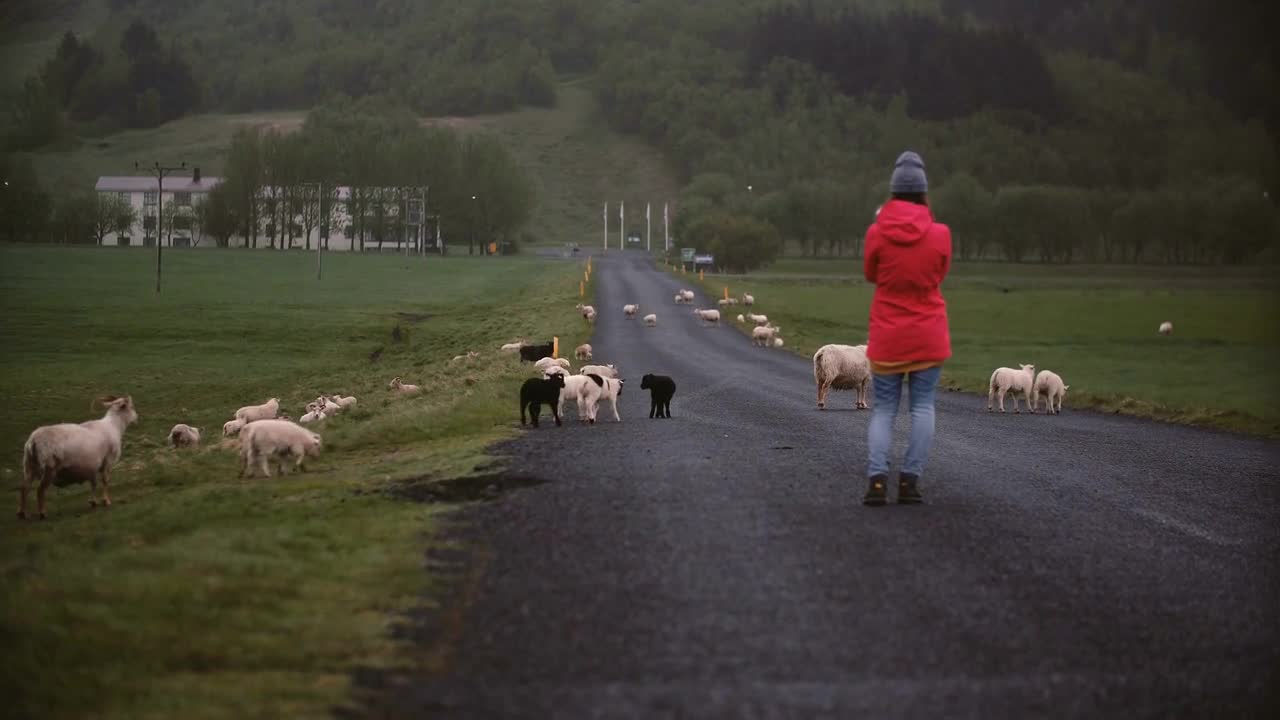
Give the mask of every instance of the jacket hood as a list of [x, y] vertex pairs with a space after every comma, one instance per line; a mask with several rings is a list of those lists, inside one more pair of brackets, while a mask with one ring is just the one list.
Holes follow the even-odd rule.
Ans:
[[911, 245], [921, 240], [928, 232], [934, 221], [931, 212], [927, 206], [901, 200], [889, 200], [881, 209], [876, 219], [881, 235], [887, 240], [899, 245]]

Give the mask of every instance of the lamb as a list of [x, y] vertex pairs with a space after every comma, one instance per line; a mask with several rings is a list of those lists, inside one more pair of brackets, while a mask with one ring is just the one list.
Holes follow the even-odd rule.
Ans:
[[596, 311], [594, 306], [579, 304], [575, 307], [581, 312], [582, 316], [590, 322], [594, 322]]
[[592, 346], [589, 344], [581, 344], [575, 350], [575, 358], [579, 360], [588, 361], [592, 359]]
[[594, 323], [596, 319], [596, 314], [593, 308], [590, 312], [583, 313], [584, 318], [590, 323]]
[[623, 306], [624, 317], [629, 318], [633, 318], [637, 313], [640, 308], [640, 304], [627, 304]]
[[824, 410], [830, 390], [856, 390], [856, 409], [868, 409], [867, 395], [871, 380], [871, 366], [866, 354], [867, 345], [852, 346], [837, 344], [829, 344], [821, 347], [813, 357], [814, 380], [817, 386], [817, 407]]
[[322, 409], [310, 404], [307, 411], [298, 421], [302, 424], [309, 424], [325, 420], [328, 416]]
[[558, 414], [563, 417], [563, 404], [570, 399], [576, 401], [578, 416], [581, 422], [595, 423], [597, 407], [605, 384], [605, 379], [597, 374], [568, 376], [564, 378], [564, 387], [560, 394], [558, 402]]
[[1005, 413], [1004, 399], [1007, 392], [1014, 392], [1013, 400], [1015, 413], [1020, 413], [1016, 392], [1022, 392], [1029, 408], [1035, 380], [1035, 372], [1034, 365], [1022, 364], [1019, 370], [1003, 367], [996, 369], [990, 378], [987, 410], [992, 412], [992, 401], [998, 392], [1000, 412]]
[[357, 405], [358, 401], [354, 396], [349, 396], [345, 397], [338, 395], [333, 395], [328, 399], [338, 406], [340, 410], [347, 410]]
[[1171, 335], [1173, 328], [1173, 324], [1169, 321], [1165, 321], [1160, 324], [1158, 330], [1159, 334], [1166, 336]]
[[523, 339], [515, 342], [504, 344], [500, 347], [500, 351], [505, 352], [517, 352], [527, 344]]
[[715, 309], [695, 309], [693, 312], [699, 319], [705, 323], [710, 322], [718, 325], [720, 320], [720, 311]]
[[322, 443], [321, 436], [289, 421], [274, 419], [259, 421], [251, 424], [242, 431], [240, 478], [252, 476], [254, 469], [259, 469], [264, 477], [271, 477], [268, 461], [275, 460], [282, 475], [288, 474], [285, 458], [295, 458], [294, 468], [305, 472], [304, 463], [307, 457], [318, 457]]
[[742, 297], [742, 304], [746, 306], [753, 306], [755, 301], [754, 296], [744, 293]]
[[775, 337], [772, 342], [774, 348], [782, 348], [784, 345], [784, 340], [779, 337]]
[[592, 374], [597, 374], [606, 378], [617, 378], [617, 370], [614, 364], [606, 365], [585, 365], [580, 368], [579, 374], [583, 375]]
[[535, 370], [545, 372], [550, 368], [562, 368], [565, 370], [571, 370], [571, 364], [566, 358], [558, 358], [546, 357], [540, 359], [534, 363]]
[[740, 314], [736, 317], [736, 321], [741, 324], [745, 323], [745, 319], [744, 315]]
[[342, 408], [338, 403], [331, 399], [320, 395], [315, 401], [315, 405], [327, 415], [334, 415], [340, 412]]
[[176, 448], [181, 447], [193, 447], [199, 444], [201, 436], [201, 432], [199, 428], [180, 423], [174, 426], [168, 435], [168, 439], [172, 447]]
[[691, 303], [695, 300], [695, 295], [693, 291], [686, 289], [682, 289], [680, 292], [682, 296], [687, 303]]
[[681, 292], [677, 292], [674, 296], [674, 300], [675, 304], [683, 304], [688, 302], [684, 296]]
[[246, 424], [259, 420], [276, 418], [279, 410], [279, 398], [272, 398], [262, 405], [240, 407], [235, 413], [234, 418], [243, 420]]
[[656, 327], [657, 322], [657, 318], [656, 314], [650, 314], [644, 316], [643, 321], [647, 327]]
[[520, 357], [522, 362], [535, 362], [541, 359], [553, 356], [554, 344], [551, 342], [541, 344], [534, 345], [530, 344], [522, 346], [519, 350]]
[[774, 327], [763, 327], [759, 326], [752, 329], [752, 344], [767, 348], [772, 342], [780, 331], [780, 328]]
[[1064, 384], [1062, 378], [1052, 371], [1043, 370], [1036, 377], [1032, 392], [1031, 405], [1031, 412], [1035, 413], [1038, 407], [1039, 397], [1042, 392], [1046, 394], [1047, 413], [1052, 414], [1060, 414], [1063, 399], [1069, 386]]
[[100, 399], [107, 409], [103, 418], [78, 424], [67, 423], [43, 426], [33, 431], [24, 445], [23, 458], [23, 480], [17, 517], [26, 518], [27, 499], [33, 482], [37, 483], [37, 508], [40, 519], [47, 518], [46, 493], [49, 485], [63, 486], [88, 480], [91, 485], [90, 507], [97, 506], [96, 491], [98, 479], [103, 482], [102, 505], [110, 506], [109, 488], [110, 470], [120, 460], [123, 435], [129, 425], [137, 421], [138, 417], [131, 396], [117, 397], [112, 396]]
[[538, 421], [542, 404], [549, 405], [553, 413], [554, 421], [557, 426], [562, 425], [559, 409], [559, 396], [565, 385], [565, 374], [555, 374], [544, 378], [535, 378], [527, 380], [522, 384], [520, 392], [520, 409], [522, 426], [526, 424], [526, 408], [534, 428], [538, 427]]
[[223, 424], [223, 435], [226, 437], [236, 437], [247, 423], [244, 420], [234, 419]]
[[471, 360], [475, 358], [479, 357], [479, 353], [474, 351], [468, 351], [466, 354], [453, 357], [450, 361], [452, 363], [456, 363], [462, 361]]
[[650, 390], [651, 400], [650, 418], [671, 418], [670, 407], [670, 402], [676, 391], [676, 385], [673, 379], [667, 376], [647, 374], [642, 377], [641, 390]]
[[717, 300], [717, 305], [722, 309], [730, 305], [730, 300], [726, 298], [721, 299]]
[[769, 320], [766, 315], [750, 313], [746, 315], [747, 320], [758, 326], [763, 326], [768, 324]]
[[403, 383], [401, 376], [396, 376], [389, 384], [390, 389], [406, 395], [413, 395], [421, 392], [421, 387], [417, 385]]
[[611, 404], [616, 423], [621, 421], [618, 409], [618, 400], [622, 394], [624, 381], [623, 379], [605, 377], [598, 402], [607, 401]]

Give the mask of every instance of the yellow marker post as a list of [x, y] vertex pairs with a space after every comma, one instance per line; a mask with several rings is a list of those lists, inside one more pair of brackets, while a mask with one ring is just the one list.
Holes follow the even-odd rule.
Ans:
[[726, 285], [723, 289], [724, 293], [724, 298], [727, 300], [729, 297], [727, 286]]
[[585, 288], [585, 284], [584, 282], [580, 282], [580, 298], [584, 298]]
[[553, 336], [553, 353], [552, 358], [558, 358], [559, 355], [558, 352], [559, 341], [558, 336]]
[[699, 270], [698, 275], [699, 273], [699, 279], [700, 281], [705, 279], [704, 276], [704, 272], [703, 270]]

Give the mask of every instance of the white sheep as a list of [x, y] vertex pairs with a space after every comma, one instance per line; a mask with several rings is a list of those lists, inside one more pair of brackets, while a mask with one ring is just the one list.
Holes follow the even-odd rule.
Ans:
[[744, 315], [741, 314], [737, 315], [736, 320], [739, 324], [745, 323], [745, 319]]
[[299, 423], [304, 424], [309, 424], [325, 420], [328, 416], [321, 407], [314, 403], [307, 405], [307, 412], [299, 419]]
[[575, 350], [575, 358], [584, 361], [588, 361], [592, 359], [593, 353], [592, 346], [589, 344], [581, 344]]
[[617, 378], [617, 370], [614, 364], [606, 365], [585, 365], [581, 367], [578, 374], [582, 375], [593, 374], [597, 374], [603, 377], [613, 378]]
[[242, 429], [247, 424], [245, 421], [238, 419], [234, 419], [223, 424], [223, 435], [226, 437], [233, 437], [238, 435]]
[[607, 401], [610, 403], [616, 423], [621, 421], [618, 409], [618, 401], [623, 390], [624, 380], [611, 377], [604, 377], [604, 384], [601, 388], [601, 392], [597, 402], [603, 402]]
[[688, 302], [684, 296], [681, 292], [677, 292], [673, 297], [675, 304], [683, 304]]
[[748, 306], [753, 306], [755, 301], [754, 295], [744, 293], [742, 297], [742, 301], [743, 305]]
[[328, 399], [338, 406], [340, 410], [347, 410], [357, 405], [358, 401], [356, 397], [352, 396], [348, 396], [344, 397], [339, 395], [333, 395]]
[[319, 396], [314, 402], [315, 406], [323, 411], [327, 415], [334, 415], [341, 412], [342, 408], [337, 402], [330, 398]]
[[571, 364], [566, 358], [559, 358], [545, 357], [536, 361], [533, 366], [536, 371], [544, 372], [549, 368], [557, 366], [567, 370], [571, 370]]
[[234, 417], [247, 423], [251, 423], [257, 420], [276, 418], [279, 410], [279, 398], [271, 398], [264, 404], [253, 406], [247, 406], [239, 408], [235, 413]]
[[260, 469], [263, 477], [271, 477], [268, 461], [273, 460], [278, 464], [281, 474], [289, 474], [284, 459], [295, 458], [294, 468], [304, 470], [305, 458], [318, 456], [322, 445], [321, 436], [286, 420], [263, 420], [251, 424], [242, 431], [240, 477], [252, 476], [252, 469]]
[[450, 361], [451, 363], [455, 363], [463, 361], [468, 361], [479, 357], [479, 353], [475, 351], [468, 351], [466, 354], [453, 357]]
[[389, 384], [390, 389], [394, 390], [403, 394], [409, 395], [418, 394], [421, 390], [420, 386], [416, 385], [403, 383], [401, 376], [396, 376]]
[[813, 357], [813, 369], [815, 382], [817, 386], [817, 407], [824, 410], [831, 390], [856, 390], [856, 410], [869, 408], [868, 391], [871, 381], [871, 367], [866, 353], [867, 345], [852, 346], [839, 344], [829, 344], [821, 347]]
[[640, 308], [640, 304], [627, 304], [623, 306], [624, 317], [628, 318], [632, 318], [636, 315]]
[[500, 351], [505, 352], [515, 353], [519, 351], [521, 347], [526, 346], [527, 342], [523, 340], [520, 340], [515, 342], [503, 344], [500, 348]]
[[542, 368], [543, 377], [548, 378], [556, 374], [568, 376], [568, 371], [564, 368], [558, 365], [550, 365], [552, 366]]
[[680, 292], [685, 301], [690, 303], [694, 301], [695, 295], [693, 291], [688, 289], [681, 289]]
[[171, 430], [168, 436], [168, 440], [171, 446], [175, 448], [182, 447], [193, 447], [199, 444], [201, 437], [201, 429], [181, 423], [174, 426]]
[[585, 305], [580, 303], [576, 305], [576, 309], [579, 310], [583, 317], [586, 318], [590, 315], [590, 316], [594, 316], [596, 312], [595, 308], [590, 305]]
[[779, 337], [775, 337], [772, 342], [774, 348], [780, 348], [784, 347], [784, 340]]
[[557, 412], [562, 418], [565, 401], [572, 400], [576, 401], [579, 421], [594, 424], [599, 400], [602, 393], [602, 385], [596, 383], [595, 378], [600, 378], [603, 384], [603, 378], [597, 374], [593, 377], [585, 375], [565, 376], [565, 386], [560, 392], [558, 408]]
[[1062, 401], [1070, 385], [1065, 385], [1061, 377], [1052, 371], [1042, 370], [1036, 377], [1032, 392], [1031, 405], [1031, 412], [1035, 413], [1038, 407], [1039, 397], [1042, 392], [1046, 395], [1047, 412], [1052, 415], [1061, 413]]
[[643, 320], [646, 326], [651, 327], [656, 327], [657, 321], [657, 315], [652, 313], [644, 316]]
[[710, 322], [710, 323], [719, 324], [720, 318], [720, 314], [719, 310], [713, 309], [695, 309], [693, 312], [699, 319], [705, 323]]
[[1159, 334], [1166, 336], [1171, 335], [1173, 328], [1173, 324], [1169, 321], [1165, 321], [1160, 324], [1158, 330]]
[[753, 328], [752, 335], [752, 344], [764, 347], [768, 347], [780, 331], [780, 328], [770, 327], [758, 327]]
[[717, 300], [717, 305], [722, 309], [730, 305], [730, 300], [726, 298], [721, 299]]
[[596, 319], [596, 313], [593, 308], [590, 312], [584, 313], [584, 318], [590, 323], [594, 323]]
[[90, 507], [97, 505], [96, 490], [98, 479], [103, 483], [102, 502], [104, 506], [111, 506], [109, 494], [110, 470], [121, 458], [123, 432], [138, 418], [131, 396], [101, 398], [107, 410], [103, 418], [78, 424], [66, 423], [39, 427], [33, 431], [24, 445], [23, 460], [24, 474], [17, 517], [25, 519], [28, 495], [33, 482], [37, 483], [37, 508], [40, 519], [47, 517], [46, 496], [47, 488], [52, 484], [60, 486], [87, 481], [91, 484]]
[[1013, 392], [1013, 401], [1015, 413], [1020, 413], [1016, 393], [1022, 392], [1029, 408], [1035, 380], [1035, 372], [1034, 365], [1022, 364], [1018, 370], [1002, 367], [995, 370], [990, 378], [987, 409], [990, 413], [993, 408], [993, 398], [998, 394], [1000, 411], [1005, 413], [1004, 400], [1006, 393]]
[[768, 324], [769, 320], [767, 316], [762, 314], [748, 314], [746, 317], [749, 321], [758, 326], [763, 326]]

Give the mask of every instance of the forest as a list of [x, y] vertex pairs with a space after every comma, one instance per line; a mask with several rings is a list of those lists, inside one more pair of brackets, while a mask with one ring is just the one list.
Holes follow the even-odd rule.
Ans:
[[[861, 231], [884, 198], [891, 161], [904, 148], [923, 154], [931, 177], [931, 205], [954, 229], [959, 257], [1051, 262], [1239, 263], [1277, 260], [1276, 194], [1280, 188], [1280, 102], [1270, 90], [1280, 78], [1276, 49], [1267, 34], [1279, 18], [1273, 4], [1232, 0], [1212, 5], [1191, 0], [1066, 0], [1049, 4], [1007, 0], [707, 0], [504, 0], [447, 4], [386, 0], [373, 4], [318, 0], [105, 0], [113, 10], [92, 37], [65, 36], [53, 57], [26, 82], [4, 133], [10, 148], [44, 146], [111, 127], [143, 127], [189, 112], [307, 108], [344, 96], [423, 116], [478, 114], [555, 102], [556, 84], [566, 76], [589, 77], [606, 123], [642, 137], [669, 156], [688, 185], [677, 202], [677, 234], [731, 238], [720, 243], [763, 248], [745, 268], [785, 249], [812, 255], [858, 253]], [[52, 23], [83, 4], [61, 0], [28, 11]]]

